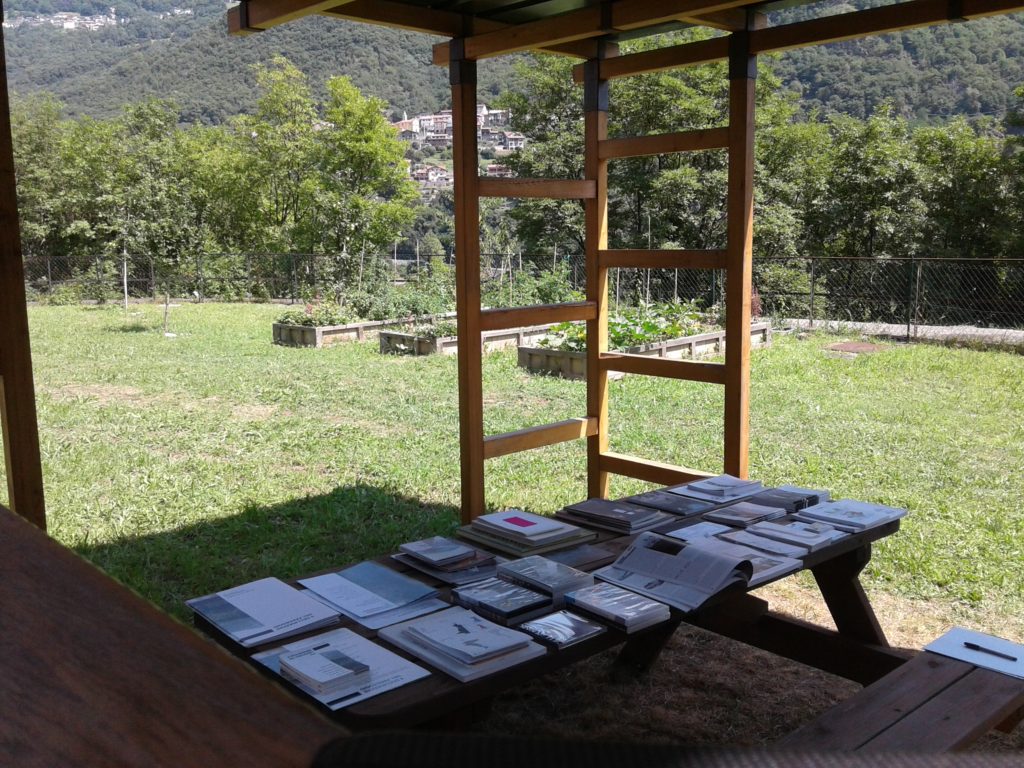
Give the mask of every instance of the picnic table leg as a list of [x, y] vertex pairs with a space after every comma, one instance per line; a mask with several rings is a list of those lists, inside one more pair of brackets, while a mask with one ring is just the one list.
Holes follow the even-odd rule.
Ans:
[[867, 644], [889, 647], [888, 642], [858, 577], [871, 558], [871, 547], [870, 543], [820, 564], [811, 569], [840, 634]]
[[673, 617], [666, 622], [628, 640], [623, 646], [615, 660], [612, 671], [613, 676], [617, 679], [639, 676], [646, 672], [657, 659], [660, 653], [681, 623], [681, 619]]

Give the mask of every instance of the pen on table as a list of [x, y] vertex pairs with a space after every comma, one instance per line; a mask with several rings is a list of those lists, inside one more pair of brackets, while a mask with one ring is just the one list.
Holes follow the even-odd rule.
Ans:
[[984, 653], [1013, 662], [1018, 661], [1017, 657], [995, 650], [984, 647], [972, 642], [964, 641], [963, 644], [968, 649]]

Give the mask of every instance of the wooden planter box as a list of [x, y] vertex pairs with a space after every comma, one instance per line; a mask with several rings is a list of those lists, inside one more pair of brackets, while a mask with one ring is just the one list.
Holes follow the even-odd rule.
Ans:
[[[518, 365], [534, 372], [560, 376], [571, 379], [586, 379], [586, 352], [563, 351], [537, 347], [520, 346], [518, 350]], [[694, 358], [722, 352], [725, 347], [725, 330], [720, 330], [629, 348], [623, 351], [629, 354], [645, 356], [671, 358]], [[751, 346], [767, 346], [771, 339], [771, 327], [769, 322], [760, 322], [751, 325]]]
[[[385, 328], [392, 327], [408, 322], [408, 319], [391, 319], [380, 321], [366, 321], [344, 325], [326, 326], [301, 326], [276, 323], [272, 324], [273, 343], [291, 346], [300, 346], [320, 348], [331, 344], [349, 341], [364, 341]], [[441, 315], [429, 316], [423, 320], [449, 319], [455, 317], [455, 313], [446, 313]]]
[[[458, 340], [456, 336], [447, 336], [430, 338], [395, 331], [381, 330], [378, 335], [381, 353], [390, 354], [411, 354], [416, 355], [439, 354], [457, 354]], [[482, 348], [486, 351], [493, 351], [508, 347], [534, 343], [548, 333], [552, 325], [547, 324], [504, 330], [486, 332], [482, 334]]]

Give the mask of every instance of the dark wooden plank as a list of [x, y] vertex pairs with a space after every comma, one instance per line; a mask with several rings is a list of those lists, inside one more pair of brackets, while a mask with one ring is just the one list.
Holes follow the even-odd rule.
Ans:
[[0, 35], [0, 298], [0, 426], [6, 469], [9, 503], [15, 512], [45, 530], [46, 520], [27, 313], [16, 191], [4, 47]]
[[275, 766], [309, 766], [320, 748], [345, 732], [174, 620], [0, 506], [0, 652], [5, 663], [0, 682], [0, 701], [6, 702], [0, 731], [5, 761], [12, 765], [78, 765], [101, 766], [162, 765], [203, 768], [220, 765]]
[[595, 302], [582, 301], [553, 304], [533, 305], [522, 307], [490, 309], [481, 311], [481, 330], [486, 331], [506, 330], [524, 326], [587, 320], [593, 320], [596, 314]]
[[[922, 703], [938, 695], [972, 671], [972, 665], [930, 653], [921, 653], [913, 659], [848, 699], [836, 705], [814, 720], [778, 742], [779, 747], [812, 749], [816, 751], [855, 750], [904, 719]], [[931, 735], [932, 728], [925, 730]]]
[[[927, 699], [897, 723], [863, 745], [861, 749], [874, 751], [937, 752], [951, 751], [966, 747], [1024, 706], [1024, 680], [985, 669], [975, 668], [936, 695]], [[926, 652], [921, 656], [936, 658], [942, 658]]]
[[839, 631], [846, 636], [871, 644], [885, 646], [888, 642], [859, 580], [858, 575], [869, 562], [871, 555], [870, 542], [859, 548], [834, 557], [812, 568], [812, 572]]

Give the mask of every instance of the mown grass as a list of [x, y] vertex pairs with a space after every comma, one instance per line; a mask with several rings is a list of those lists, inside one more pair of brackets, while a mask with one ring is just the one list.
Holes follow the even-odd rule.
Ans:
[[[410, 538], [449, 531], [456, 525], [459, 487], [456, 359], [382, 357], [371, 342], [314, 350], [274, 347], [268, 326], [280, 308], [267, 306], [185, 305], [171, 309], [172, 339], [162, 336], [161, 307], [135, 306], [127, 318], [117, 308], [33, 307], [30, 315], [51, 534], [174, 614], [184, 616], [183, 599], [264, 575], [288, 577], [383, 552]], [[768, 483], [793, 482], [912, 510], [899, 534], [879, 544], [866, 578], [875, 586], [914, 597], [950, 597], [971, 610], [1018, 611], [1024, 604], [1021, 500], [1024, 496], [1024, 357], [1005, 353], [887, 344], [880, 353], [845, 359], [823, 349], [837, 337], [812, 336], [804, 340], [777, 336], [773, 348], [753, 353], [751, 475]], [[721, 468], [721, 391], [713, 386], [627, 377], [611, 386], [612, 442], [614, 450], [713, 470]], [[488, 462], [488, 503], [550, 512], [586, 493], [583, 443], [572, 443]], [[488, 354], [485, 364], [486, 430], [496, 432], [581, 415], [585, 406], [584, 384], [528, 375], [516, 367], [513, 353]], [[627, 494], [644, 485], [619, 479], [612, 491]]]

